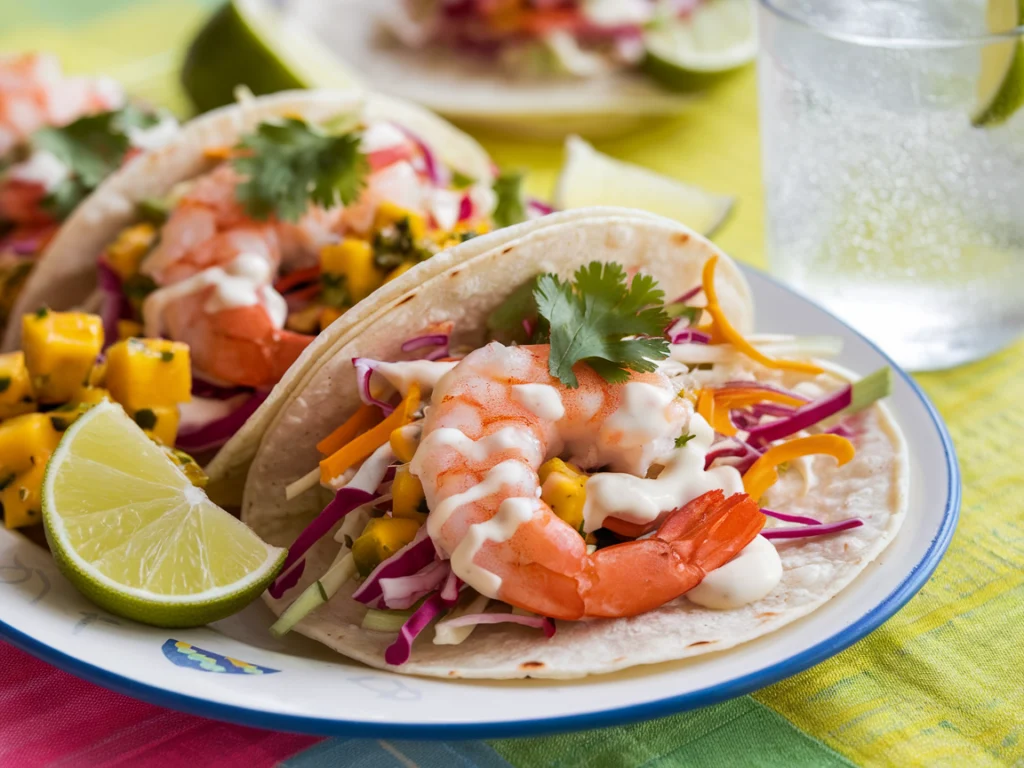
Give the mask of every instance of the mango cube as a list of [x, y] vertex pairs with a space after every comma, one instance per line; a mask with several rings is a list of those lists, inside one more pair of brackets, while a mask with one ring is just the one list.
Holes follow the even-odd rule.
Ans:
[[104, 255], [105, 260], [110, 267], [124, 280], [138, 273], [141, 261], [155, 241], [156, 237], [156, 229], [152, 223], [140, 223], [123, 229], [114, 241], [108, 248]]
[[403, 274], [417, 264], [413, 261], [403, 261], [400, 265], [387, 274], [384, 281], [386, 283], [395, 279]]
[[6, 528], [11, 529], [28, 526], [42, 521], [41, 488], [45, 472], [46, 462], [41, 461], [21, 474], [0, 480], [0, 484], [6, 482], [0, 494], [0, 502], [3, 506], [4, 518]]
[[173, 446], [176, 441], [180, 415], [177, 404], [169, 406], [157, 406], [140, 409], [131, 414], [136, 423], [141, 427], [153, 438], [167, 446]]
[[425, 521], [424, 492], [420, 479], [410, 473], [408, 466], [400, 466], [396, 471], [392, 486], [392, 515], [397, 518], [410, 518], [421, 522]]
[[552, 510], [556, 515], [577, 530], [580, 530], [583, 524], [583, 511], [586, 498], [585, 488], [588, 476], [574, 466], [556, 458], [545, 462], [538, 471], [542, 484], [541, 498]]
[[[373, 248], [368, 241], [355, 238], [345, 238], [341, 243], [324, 246], [320, 251], [322, 279], [325, 286], [325, 297], [331, 305], [351, 306], [365, 298], [383, 283], [386, 274], [375, 265]], [[330, 297], [331, 291], [344, 292], [343, 296]]]
[[0, 419], [6, 419], [18, 415], [35, 411], [35, 400], [28, 371], [23, 353], [19, 351], [0, 355]]
[[131, 320], [121, 319], [117, 321], [118, 340], [125, 340], [134, 337], [141, 337], [144, 333], [144, 327], [141, 323]]
[[189, 347], [185, 344], [162, 339], [133, 338], [113, 344], [107, 351], [107, 363], [106, 384], [114, 400], [122, 404], [130, 414], [144, 408], [152, 409], [173, 406], [191, 399], [191, 369]]
[[405, 219], [412, 239], [417, 242], [423, 239], [426, 234], [426, 222], [423, 216], [417, 213], [401, 207], [390, 202], [386, 201], [380, 204], [375, 213], [373, 229], [377, 231], [396, 225]]
[[407, 544], [412, 541], [420, 527], [420, 522], [415, 519], [392, 517], [370, 519], [363, 532], [353, 543], [351, 552], [359, 573], [364, 577], [369, 575], [375, 567]]
[[23, 317], [22, 330], [22, 345], [33, 388], [40, 403], [60, 403], [73, 399], [80, 388], [87, 383], [103, 345], [104, 337], [101, 317], [79, 312], [56, 312], [43, 309]]
[[191, 456], [183, 451], [165, 445], [161, 446], [166, 454], [181, 470], [195, 487], [205, 487], [208, 483], [209, 479], [205, 472]]
[[54, 429], [50, 414], [31, 413], [9, 419], [0, 424], [0, 478], [22, 473], [39, 464], [44, 464], [58, 444], [62, 433]]
[[332, 323], [344, 314], [344, 310], [341, 310], [334, 307], [323, 307], [319, 316], [319, 322], [321, 330], [325, 329]]

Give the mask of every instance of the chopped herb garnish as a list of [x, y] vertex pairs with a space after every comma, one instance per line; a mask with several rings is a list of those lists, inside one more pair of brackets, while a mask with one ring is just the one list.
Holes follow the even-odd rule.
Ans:
[[29, 488], [25, 486], [20, 486], [18, 489], [18, 496], [20, 501], [26, 501], [29, 497], [31, 492]]
[[460, 242], [465, 242], [478, 236], [478, 232], [470, 230], [459, 233], [458, 238]]
[[63, 127], [45, 127], [32, 134], [30, 141], [33, 149], [48, 151], [57, 157], [69, 170], [69, 176], [48, 195], [42, 204], [61, 221], [94, 189], [108, 176], [120, 167], [126, 154], [130, 148], [129, 129], [151, 127], [160, 121], [160, 116], [129, 105], [121, 109], [80, 118]]
[[49, 310], [47, 307], [44, 306], [37, 309], [34, 314], [36, 318], [40, 319], [44, 319], [48, 316]]
[[136, 207], [138, 215], [142, 220], [157, 226], [161, 225], [166, 221], [170, 214], [172, 205], [166, 200], [157, 198], [146, 198], [139, 202]]
[[372, 246], [374, 254], [374, 263], [377, 268], [387, 271], [394, 269], [407, 261], [421, 261], [430, 257], [431, 253], [417, 244], [413, 235], [411, 225], [408, 217], [404, 217], [396, 221], [393, 225], [378, 232], [374, 236]]
[[4, 376], [0, 378], [0, 393], [6, 392], [9, 387], [12, 381], [11, 376]]
[[136, 274], [130, 276], [122, 282], [122, 290], [126, 297], [135, 302], [142, 302], [146, 297], [157, 289], [157, 285], [151, 277], [141, 274]]
[[704, 308], [688, 306], [684, 304], [670, 304], [665, 306], [665, 311], [669, 318], [673, 319], [686, 318], [691, 326], [696, 326], [701, 318]]
[[359, 148], [361, 135], [354, 131], [338, 134], [330, 134], [300, 119], [287, 118], [276, 121], [261, 123], [255, 132], [244, 136], [238, 146], [243, 151], [231, 161], [237, 171], [247, 178], [236, 188], [236, 196], [251, 216], [263, 220], [274, 214], [284, 221], [298, 221], [312, 203], [325, 207], [355, 202], [364, 185], [369, 169], [368, 161]]
[[696, 436], [691, 433], [686, 433], [688, 434], [683, 434], [676, 438], [675, 443], [675, 448], [680, 448], [684, 446], [691, 440]]
[[50, 419], [52, 427], [56, 432], [65, 432], [69, 426], [71, 422], [66, 418], [55, 416], [51, 416]]
[[461, 190], [469, 187], [476, 183], [476, 179], [461, 172], [453, 169], [452, 174], [451, 183], [454, 188]]
[[157, 422], [157, 417], [153, 410], [149, 409], [140, 409], [134, 414], [134, 419], [138, 426], [145, 430], [152, 430], [155, 426]]
[[347, 288], [346, 277], [343, 275], [337, 275], [329, 273], [322, 273], [321, 278], [322, 290], [320, 299], [325, 305], [341, 309], [351, 306], [351, 297]]
[[496, 228], [501, 228], [524, 221], [526, 217], [525, 201], [522, 188], [523, 172], [502, 172], [494, 182], [493, 187], [497, 200], [492, 217]]
[[0, 491], [4, 490], [14, 481], [15, 477], [14, 473], [10, 473], [1, 477], [0, 478]]
[[320, 595], [323, 602], [327, 602], [329, 600], [329, 596], [325, 588], [320, 580], [317, 580], [316, 583]]
[[174, 358], [174, 353], [168, 350], [160, 351], [160, 357], [163, 362], [171, 362]]
[[652, 277], [638, 273], [630, 281], [621, 265], [594, 261], [576, 271], [573, 282], [564, 282], [551, 273], [538, 278], [534, 294], [539, 316], [546, 320], [550, 328], [549, 372], [571, 389], [579, 385], [572, 368], [577, 361], [586, 361], [605, 381], [621, 384], [628, 379], [628, 371], [649, 372], [656, 370], [656, 362], [669, 356], [668, 342], [661, 335], [669, 321], [662, 307], [664, 295]]

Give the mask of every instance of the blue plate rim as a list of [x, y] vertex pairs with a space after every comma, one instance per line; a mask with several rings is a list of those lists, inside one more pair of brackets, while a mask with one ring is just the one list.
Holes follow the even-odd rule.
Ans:
[[42, 660], [97, 685], [165, 708], [251, 727], [324, 736], [442, 740], [518, 737], [603, 728], [657, 718], [711, 705], [755, 691], [806, 670], [855, 644], [898, 612], [927, 582], [948, 548], [959, 518], [962, 486], [959, 465], [952, 439], [940, 414], [920, 386], [876, 344], [813, 299], [784, 284], [762, 270], [743, 263], [740, 268], [774, 284], [808, 302], [836, 320], [880, 355], [905, 382], [924, 406], [940, 438], [947, 465], [947, 499], [942, 521], [924, 556], [899, 585], [875, 607], [847, 629], [777, 664], [706, 688], [653, 701], [595, 712], [549, 718], [461, 724], [391, 724], [372, 721], [342, 720], [275, 713], [214, 702], [148, 685], [90, 664], [51, 647], [0, 620], [0, 638]]

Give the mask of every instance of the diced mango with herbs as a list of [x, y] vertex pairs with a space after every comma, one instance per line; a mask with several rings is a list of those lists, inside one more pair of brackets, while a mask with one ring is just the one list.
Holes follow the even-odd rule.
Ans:
[[137, 424], [142, 428], [153, 438], [167, 446], [173, 446], [176, 441], [180, 415], [177, 404], [168, 406], [156, 406], [140, 409], [130, 414]]
[[412, 261], [406, 261], [388, 273], [384, 281], [386, 283], [392, 281], [406, 272], [416, 265], [416, 262]]
[[330, 305], [337, 306], [352, 306], [373, 292], [384, 280], [386, 274], [375, 265], [373, 247], [368, 241], [355, 238], [345, 238], [340, 243], [325, 246], [320, 251], [322, 280], [325, 288], [324, 295]]
[[399, 466], [396, 471], [391, 489], [392, 493], [392, 516], [398, 518], [408, 518], [416, 520], [422, 523], [426, 518], [424, 502], [424, 492], [420, 479], [410, 473], [408, 466]]
[[141, 323], [131, 320], [126, 320], [122, 319], [117, 321], [118, 340], [126, 340], [133, 337], [142, 337], [144, 332], [144, 327]]
[[80, 388], [87, 384], [104, 340], [102, 321], [98, 316], [77, 312], [56, 312], [43, 309], [23, 317], [22, 342], [26, 364], [37, 400], [41, 403], [61, 403], [73, 399]]
[[542, 484], [541, 498], [552, 510], [560, 518], [579, 531], [583, 524], [583, 511], [586, 498], [585, 486], [588, 476], [576, 467], [556, 458], [544, 463], [537, 471]]
[[45, 472], [46, 462], [42, 461], [19, 474], [0, 478], [0, 502], [3, 508], [5, 527], [11, 529], [23, 527], [41, 522], [41, 488]]
[[420, 522], [414, 519], [395, 517], [372, 518], [367, 524], [363, 532], [353, 543], [351, 552], [359, 573], [364, 577], [368, 576], [379, 564], [412, 541], [420, 527]]
[[28, 371], [23, 352], [19, 351], [0, 355], [0, 419], [6, 419], [21, 414], [28, 413], [35, 410], [35, 400]]
[[55, 449], [62, 433], [54, 428], [50, 413], [29, 413], [0, 422], [0, 476], [23, 473], [37, 464], [44, 464]]
[[112, 345], [107, 352], [107, 369], [106, 380], [107, 388], [115, 400], [123, 405], [130, 414], [144, 408], [153, 409], [172, 406], [191, 400], [191, 365], [188, 345], [170, 340], [132, 338]]
[[200, 487], [205, 487], [208, 483], [209, 479], [204, 471], [195, 460], [189, 454], [169, 446], [162, 445], [163, 450], [182, 471], [193, 485]]
[[138, 273], [141, 261], [155, 241], [157, 232], [153, 224], [144, 222], [123, 229], [105, 253], [105, 259], [109, 266], [124, 280]]
[[378, 206], [375, 215], [373, 230], [378, 232], [388, 227], [396, 225], [405, 220], [409, 229], [409, 233], [414, 241], [421, 241], [426, 235], [426, 222], [423, 216], [390, 202], [386, 201]]

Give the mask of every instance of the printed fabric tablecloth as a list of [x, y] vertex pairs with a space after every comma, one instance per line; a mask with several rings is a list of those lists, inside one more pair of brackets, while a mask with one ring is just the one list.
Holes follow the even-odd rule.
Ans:
[[[0, 766], [66, 765], [317, 766], [632, 766], [1024, 765], [1024, 409], [1016, 407], [1024, 393], [1024, 342], [988, 359], [947, 372], [917, 377], [948, 422], [963, 467], [964, 499], [961, 521], [948, 554], [929, 583], [901, 612], [864, 640], [819, 666], [754, 694], [699, 711], [630, 726], [546, 738], [448, 743], [326, 739], [260, 731], [169, 711], [95, 687], [0, 642]], [[71, 71], [110, 73], [137, 94], [187, 115], [189, 109], [175, 77], [183, 46], [212, 6], [209, 0], [0, 0], [0, 50], [47, 49], [60, 54]], [[599, 144], [601, 150], [740, 199], [737, 210], [715, 240], [732, 255], [759, 265], [762, 261], [762, 215], [754, 72], [750, 69], [722, 83], [679, 119], [654, 125], [642, 134]], [[562, 153], [560, 146], [519, 144], [505, 139], [482, 137], [498, 164], [529, 169], [532, 192], [549, 194]]]

